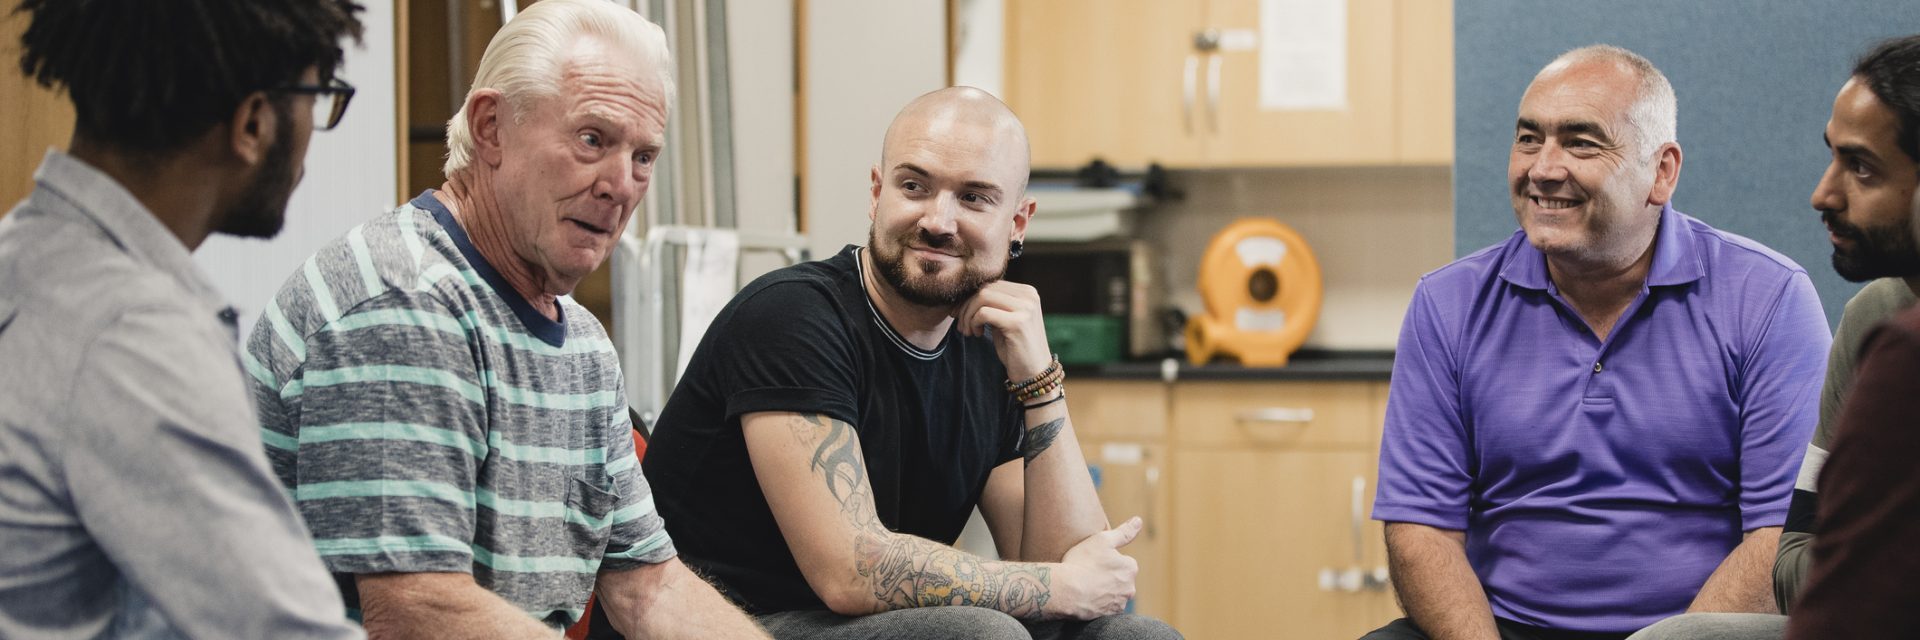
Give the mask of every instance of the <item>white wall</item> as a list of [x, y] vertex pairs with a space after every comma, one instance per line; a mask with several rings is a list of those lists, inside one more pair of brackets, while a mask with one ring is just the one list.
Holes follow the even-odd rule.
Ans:
[[791, 232], [795, 225], [794, 20], [792, 0], [743, 2], [736, 0], [728, 4], [728, 43], [736, 210], [741, 228], [775, 232]]
[[957, 20], [953, 61], [955, 85], [975, 87], [1003, 99], [1005, 35], [1005, 13], [1003, 0], [957, 0]]
[[[734, 197], [737, 225], [744, 230], [789, 234], [797, 230], [795, 89], [795, 13], [792, 0], [732, 0], [727, 8]], [[763, 252], [743, 254], [739, 276], [742, 283], [786, 264], [780, 256]]]
[[361, 47], [347, 46], [344, 66], [338, 75], [359, 88], [339, 126], [332, 131], [314, 132], [305, 161], [305, 176], [293, 194], [282, 233], [270, 241], [244, 240], [218, 234], [208, 239], [193, 257], [240, 315], [242, 342], [263, 309], [284, 282], [311, 254], [355, 225], [397, 205], [392, 198], [397, 189], [394, 10], [392, 2], [365, 2], [366, 10], [360, 16], [365, 28]]
[[866, 244], [869, 170], [878, 161], [884, 131], [894, 114], [914, 97], [945, 86], [947, 25], [945, 0], [897, 0], [882, 2], [855, 0], [813, 0], [806, 3], [804, 55], [805, 141], [805, 178], [803, 192], [809, 242], [816, 258], [828, 257], [847, 244]]

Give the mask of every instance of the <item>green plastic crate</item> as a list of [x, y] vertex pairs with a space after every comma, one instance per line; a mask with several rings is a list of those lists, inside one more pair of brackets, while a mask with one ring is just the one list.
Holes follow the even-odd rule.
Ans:
[[1101, 364], [1121, 361], [1126, 340], [1122, 318], [1102, 315], [1049, 314], [1044, 317], [1044, 327], [1048, 342], [1063, 364]]

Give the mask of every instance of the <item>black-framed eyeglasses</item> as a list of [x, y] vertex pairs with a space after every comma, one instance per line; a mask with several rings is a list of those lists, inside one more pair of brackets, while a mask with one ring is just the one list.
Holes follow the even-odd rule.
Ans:
[[314, 116], [315, 130], [323, 131], [332, 129], [339, 123], [356, 90], [353, 86], [337, 78], [331, 78], [323, 85], [294, 85], [283, 87], [277, 90], [293, 93], [316, 95], [314, 103]]

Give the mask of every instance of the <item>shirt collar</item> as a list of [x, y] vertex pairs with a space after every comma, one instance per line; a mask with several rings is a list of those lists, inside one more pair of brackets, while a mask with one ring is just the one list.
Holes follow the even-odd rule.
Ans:
[[[1694, 236], [1697, 232], [1693, 219], [1675, 210], [1670, 202], [1661, 209], [1654, 245], [1653, 258], [1646, 283], [1647, 287], [1684, 285], [1704, 277], [1705, 271]], [[1508, 240], [1511, 246], [1500, 272], [1501, 278], [1516, 286], [1538, 290], [1549, 290], [1550, 280], [1544, 254], [1530, 244], [1523, 229]]]
[[509, 307], [530, 333], [550, 346], [557, 347], [564, 346], [567, 330], [564, 305], [556, 304], [557, 318], [550, 319], [533, 307], [529, 301], [508, 283], [471, 241], [463, 226], [454, 218], [449, 208], [435, 196], [436, 190], [431, 188], [424, 191], [408, 204], [430, 214], [440, 226], [473, 269]]
[[110, 176], [83, 161], [61, 151], [49, 149], [34, 177], [39, 188], [31, 196], [34, 207], [52, 214], [91, 222], [133, 259], [171, 276], [187, 293], [196, 305], [221, 316], [223, 320], [233, 312], [218, 290], [193, 261], [188, 248], [127, 190]]

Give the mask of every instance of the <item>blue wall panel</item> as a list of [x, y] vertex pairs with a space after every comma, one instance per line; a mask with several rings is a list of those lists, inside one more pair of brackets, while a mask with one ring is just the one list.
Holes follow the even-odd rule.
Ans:
[[1685, 159], [1674, 206], [1719, 228], [1756, 239], [1805, 266], [1819, 290], [1831, 324], [1859, 286], [1840, 279], [1831, 269], [1825, 231], [1807, 201], [1828, 160], [1821, 138], [1834, 95], [1845, 80], [1854, 58], [1880, 39], [1920, 31], [1920, 0], [1862, 0], [1809, 2], [1805, 0], [1628, 0], [1587, 2], [1535, 0], [1456, 0], [1456, 78], [1455, 253], [1460, 256], [1504, 239], [1517, 229], [1506, 185], [1506, 164], [1518, 101], [1536, 71], [1565, 50], [1592, 43], [1617, 44], [1644, 55], [1665, 72], [1675, 87], [1679, 106], [1678, 137]]

